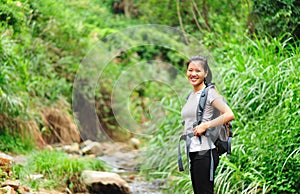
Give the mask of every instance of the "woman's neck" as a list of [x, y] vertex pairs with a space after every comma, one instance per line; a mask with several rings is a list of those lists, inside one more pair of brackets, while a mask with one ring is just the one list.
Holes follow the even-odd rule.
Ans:
[[194, 87], [194, 93], [195, 93], [205, 88], [205, 86], [204, 82], [199, 85], [195, 86]]

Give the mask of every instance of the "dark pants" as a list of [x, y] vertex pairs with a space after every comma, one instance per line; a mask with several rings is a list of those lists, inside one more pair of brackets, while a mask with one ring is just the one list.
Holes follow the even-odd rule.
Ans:
[[[196, 152], [191, 152], [189, 153], [190, 159], [190, 165], [191, 177], [193, 188], [194, 194], [213, 194], [214, 192], [214, 182], [209, 180], [210, 176], [210, 169], [211, 159], [210, 150], [208, 150], [208, 151], [200, 153]], [[214, 168], [214, 174], [219, 162], [219, 156], [215, 148], [211, 151], [213, 152]]]

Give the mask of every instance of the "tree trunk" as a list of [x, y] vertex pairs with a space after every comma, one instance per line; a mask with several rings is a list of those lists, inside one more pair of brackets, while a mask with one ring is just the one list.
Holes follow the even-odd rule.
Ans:
[[126, 17], [129, 18], [131, 17], [131, 9], [133, 4], [132, 0], [124, 0], [124, 12]]

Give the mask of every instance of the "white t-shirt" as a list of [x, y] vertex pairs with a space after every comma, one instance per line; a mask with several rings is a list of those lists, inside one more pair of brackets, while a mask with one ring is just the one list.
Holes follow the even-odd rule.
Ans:
[[[189, 96], [187, 100], [185, 105], [183, 106], [181, 114], [183, 119], [185, 123], [184, 128], [184, 134], [193, 133], [193, 124], [197, 119], [196, 120], [197, 109], [202, 90], [201, 90], [196, 93], [192, 92]], [[214, 88], [210, 88], [208, 91], [208, 94], [204, 110], [202, 122], [205, 122], [210, 121], [213, 115], [214, 107], [213, 108], [212, 103], [215, 99], [220, 98], [222, 98], [222, 96], [218, 94]], [[202, 134], [201, 139], [202, 143], [200, 145], [199, 137], [194, 135], [191, 139], [190, 152], [193, 152], [205, 150], [209, 150], [210, 148], [208, 144], [207, 137], [203, 136]], [[215, 146], [212, 142], [212, 148], [215, 148]]]

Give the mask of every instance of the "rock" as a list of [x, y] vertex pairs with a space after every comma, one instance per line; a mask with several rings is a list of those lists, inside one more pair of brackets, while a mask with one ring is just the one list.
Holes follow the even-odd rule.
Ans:
[[23, 194], [29, 193], [25, 191], [24, 187], [20, 186], [22, 187], [20, 187], [16, 190], [15, 188], [15, 191], [19, 194], [20, 193], [21, 194], [25, 193]]
[[94, 141], [87, 139], [89, 140], [84, 140], [86, 141], [82, 142], [82, 146], [84, 147], [92, 143]]
[[90, 154], [83, 157], [90, 159], [95, 159], [96, 157], [96, 155], [94, 154]]
[[97, 142], [91, 142], [91, 143], [82, 148], [81, 150], [83, 154], [93, 154], [98, 156], [103, 155], [103, 150], [101, 144]]
[[157, 187], [158, 187], [163, 185], [167, 182], [164, 180], [157, 179], [153, 181], [152, 184]]
[[140, 140], [139, 140], [136, 138], [131, 138], [130, 141], [131, 146], [136, 149], [138, 149], [140, 145]]
[[50, 145], [46, 145], [44, 148], [44, 149], [49, 151], [53, 151], [53, 147]]
[[109, 172], [91, 171], [86, 170], [82, 172], [83, 183], [84, 182], [87, 186], [87, 187], [91, 193], [106, 194], [130, 194], [129, 184], [117, 174]]
[[26, 186], [22, 186], [22, 187], [25, 193], [26, 192], [30, 192], [30, 188]]
[[13, 161], [14, 158], [11, 156], [4, 153], [0, 153], [0, 158], [4, 158], [9, 160], [12, 161]]
[[79, 144], [78, 143], [74, 143], [70, 145], [66, 145], [62, 147], [62, 150], [66, 152], [66, 153], [73, 154], [80, 154], [81, 150], [80, 152]]
[[0, 156], [0, 169], [5, 172], [9, 174], [10, 168], [11, 162], [12, 164], [13, 158], [11, 156], [1, 153]]
[[43, 177], [43, 175], [41, 174], [37, 174], [35, 175], [31, 174], [29, 175], [28, 176], [29, 181], [30, 180], [35, 180], [44, 178]]
[[16, 190], [20, 187], [21, 184], [19, 180], [14, 180], [16, 181], [10, 180], [5, 180], [1, 185], [2, 187], [9, 186]]
[[14, 157], [14, 163], [13, 161], [14, 165], [22, 165], [22, 166], [26, 165], [28, 158], [27, 156], [23, 155], [18, 155]]
[[15, 190], [11, 187], [10, 186], [6, 186], [1, 188], [0, 189], [0, 193], [2, 193], [5, 194], [3, 193], [8, 194], [16, 194]]
[[127, 177], [131, 180], [134, 180], [135, 178], [135, 174], [131, 174]]
[[47, 190], [42, 188], [40, 189], [38, 190], [40, 191], [35, 191], [29, 193], [31, 194], [64, 194], [64, 193], [54, 190]]

